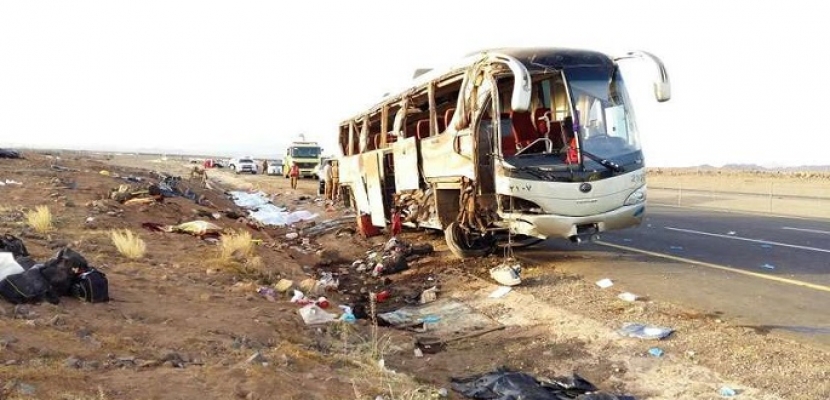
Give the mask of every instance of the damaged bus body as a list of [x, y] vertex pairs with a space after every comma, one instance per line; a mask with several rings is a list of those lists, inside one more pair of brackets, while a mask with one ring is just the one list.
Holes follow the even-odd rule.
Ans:
[[630, 103], [618, 62], [623, 59], [641, 59], [653, 62], [658, 74], [654, 84], [655, 98], [661, 102], [670, 99], [669, 79], [660, 59], [646, 52], [634, 52], [615, 58], [593, 51], [554, 48], [536, 49], [494, 49], [472, 54], [454, 66], [421, 74], [406, 90], [386, 96], [382, 102], [340, 124], [339, 141], [343, 155], [340, 162], [340, 180], [358, 212], [369, 215], [373, 226], [383, 227], [398, 215], [405, 226], [443, 230], [450, 250], [459, 257], [484, 256], [499, 245], [518, 247], [534, 244], [553, 236], [579, 242], [593, 239], [600, 232], [639, 225], [643, 218], [646, 194], [644, 160]]

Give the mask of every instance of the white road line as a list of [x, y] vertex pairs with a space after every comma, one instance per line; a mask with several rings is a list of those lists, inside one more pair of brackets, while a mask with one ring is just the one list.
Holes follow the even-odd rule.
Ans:
[[712, 233], [687, 229], [670, 227], [665, 227], [665, 229], [681, 232], [729, 239], [735, 240], [739, 240], [757, 243], [773, 245], [817, 252], [830, 253], [830, 249], [826, 249], [813, 247], [796, 245], [772, 241], [753, 239], [730, 235]]
[[821, 285], [767, 274], [763, 274], [726, 266], [689, 259], [666, 254], [649, 251], [627, 246], [624, 246], [601, 241], [594, 242], [600, 245], [662, 258], [709, 268], [721, 270], [768, 280], [809, 288], [826, 292], [830, 292], [830, 286]]
[[814, 233], [825, 234], [830, 235], [830, 231], [819, 230], [815, 229], [808, 229], [789, 227], [782, 227], [782, 229], [787, 230], [791, 230], [805, 232]]

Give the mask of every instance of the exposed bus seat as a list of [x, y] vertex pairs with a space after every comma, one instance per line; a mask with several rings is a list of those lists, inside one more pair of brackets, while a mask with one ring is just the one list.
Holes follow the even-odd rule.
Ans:
[[405, 128], [404, 129], [404, 137], [407, 138], [411, 137], [416, 136], [417, 132], [417, 129], [416, 124], [407, 124]]
[[500, 120], [501, 128], [501, 148], [503, 156], [508, 157], [515, 155], [517, 151], [516, 141], [513, 133], [512, 122], [509, 114], [503, 113]]
[[446, 129], [446, 122], [444, 118], [444, 117], [439, 115], [438, 117], [437, 115], [437, 133], [441, 133], [445, 131]]
[[419, 140], [430, 136], [430, 123], [429, 119], [422, 119], [417, 122], [416, 127], [416, 136]]
[[512, 133], [516, 144], [519, 149], [523, 148], [531, 144], [532, 142], [540, 137], [532, 120], [530, 112], [518, 112], [514, 111], [510, 113], [510, 119], [512, 123]]

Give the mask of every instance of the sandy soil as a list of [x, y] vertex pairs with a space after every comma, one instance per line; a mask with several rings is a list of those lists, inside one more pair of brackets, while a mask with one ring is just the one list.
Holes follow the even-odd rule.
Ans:
[[[257, 229], [244, 221], [224, 218], [215, 222], [226, 228], [249, 230], [261, 242], [252, 258], [230, 262], [219, 261], [217, 245], [189, 235], [145, 231], [141, 222], [173, 224], [198, 218], [193, 210], [215, 211], [235, 208], [221, 190], [206, 190], [195, 181], [184, 181], [216, 207], [201, 207], [186, 198], [172, 198], [159, 205], [130, 207], [107, 200], [92, 204], [124, 181], [98, 171], [152, 178], [136, 166], [185, 175], [190, 167], [179, 161], [156, 162], [127, 156], [106, 162], [84, 158], [59, 160], [60, 164], [78, 171], [60, 172], [49, 168], [55, 160], [30, 153], [28, 160], [0, 161], [0, 178], [21, 181], [24, 185], [0, 187], [0, 232], [20, 236], [36, 259], [45, 261], [65, 245], [73, 247], [109, 275], [113, 302], [89, 305], [67, 297], [58, 305], [41, 304], [16, 307], [0, 301], [0, 399], [232, 399], [374, 399], [378, 394], [387, 399], [435, 398], [439, 388], [449, 389], [449, 380], [506, 366], [541, 377], [578, 373], [603, 390], [640, 399], [714, 399], [723, 385], [736, 389], [739, 399], [817, 399], [830, 397], [830, 355], [823, 351], [728, 323], [715, 315], [705, 315], [687, 307], [646, 300], [629, 303], [616, 299], [616, 293], [556, 270], [556, 264], [524, 265], [523, 284], [500, 299], [487, 297], [496, 287], [486, 272], [503, 260], [499, 257], [460, 261], [451, 257], [439, 234], [407, 231], [400, 238], [413, 243], [431, 243], [437, 252], [414, 261], [406, 271], [376, 278], [353, 271], [352, 262], [386, 241], [386, 237], [363, 238], [343, 232], [312, 238], [307, 246], [285, 238], [288, 228]], [[390, 299], [377, 305], [378, 312], [392, 311], [434, 284], [440, 288], [439, 299], [459, 299], [503, 326], [501, 330], [448, 342], [441, 351], [418, 358], [414, 353], [416, 338], [424, 334], [373, 325], [370, 320], [306, 327], [287, 293], [270, 302], [255, 291], [284, 277], [299, 282], [325, 271], [336, 271], [341, 278], [340, 291], [325, 293], [334, 304], [365, 304], [367, 292], [390, 291]], [[341, 207], [329, 209], [307, 197], [315, 195], [316, 181], [303, 180], [298, 191], [287, 189], [288, 181], [280, 177], [236, 175], [214, 170], [208, 172], [215, 187], [258, 188], [274, 195], [275, 203], [319, 213], [322, 221], [347, 214]], [[147, 256], [134, 262], [118, 254], [107, 234], [116, 228], [131, 228], [147, 242]], [[623, 323], [632, 321], [671, 327], [676, 331], [666, 340], [652, 341], [621, 337], [616, 331]], [[55, 216], [56, 231], [41, 235], [26, 227], [22, 212], [47, 203]], [[647, 352], [657, 346], [666, 353], [656, 358]], [[613, 263], [613, 259], [592, 259], [579, 262]], [[450, 390], [449, 398], [462, 398]]]

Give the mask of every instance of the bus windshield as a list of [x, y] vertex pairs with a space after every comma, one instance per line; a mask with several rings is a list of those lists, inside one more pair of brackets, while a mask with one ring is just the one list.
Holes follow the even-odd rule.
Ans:
[[322, 150], [318, 147], [294, 147], [291, 152], [291, 156], [295, 158], [318, 158]]
[[[617, 69], [611, 70], [604, 68], [573, 68], [565, 71], [571, 91], [571, 96], [577, 112], [574, 127], [579, 134], [582, 150], [591, 155], [602, 158], [612, 160], [641, 150], [634, 116], [622, 76]], [[590, 157], [585, 157], [585, 162], [591, 161]]]

